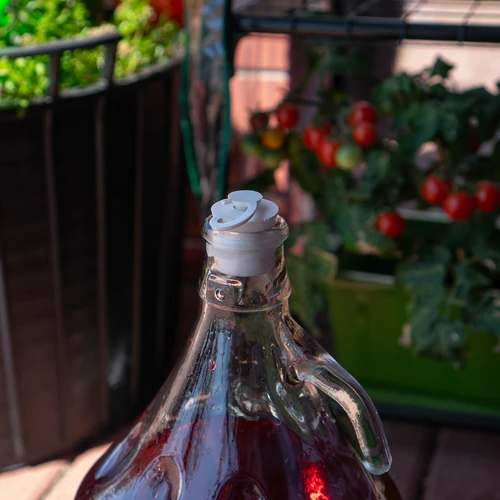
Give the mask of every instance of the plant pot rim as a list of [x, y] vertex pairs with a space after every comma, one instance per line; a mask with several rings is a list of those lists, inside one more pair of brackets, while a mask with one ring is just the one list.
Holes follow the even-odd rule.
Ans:
[[106, 45], [119, 42], [122, 37], [116, 28], [111, 26], [104, 32], [96, 35], [92, 34], [85, 36], [78, 36], [67, 38], [63, 38], [53, 41], [16, 47], [8, 47], [0, 49], [0, 57], [5, 57], [9, 59], [14, 59], [27, 57], [31, 57], [39, 55], [54, 55], [59, 54], [65, 51], [79, 49], [90, 49], [102, 45]]
[[334, 281], [345, 281], [363, 283], [377, 285], [388, 286], [388, 287], [396, 285], [396, 277], [392, 274], [386, 274], [367, 271], [343, 270], [344, 271], [339, 271]]
[[[170, 71], [180, 66], [184, 58], [184, 50], [179, 49], [172, 58], [164, 62], [153, 64], [143, 68], [137, 72], [115, 81], [111, 84], [104, 79], [100, 79], [96, 82], [90, 85], [83, 87], [74, 87], [62, 90], [57, 99], [53, 99], [47, 96], [35, 99], [24, 111], [30, 114], [43, 112], [48, 109], [55, 108], [59, 109], [71, 106], [86, 100], [95, 100], [96, 98], [113, 96], [128, 92], [138, 86], [144, 84], [161, 77]], [[12, 107], [0, 107], [0, 122], [22, 119], [25, 119], [25, 114], [19, 115], [18, 108]]]
[[[173, 48], [172, 55], [163, 62], [154, 63], [124, 77], [116, 80], [113, 77], [114, 64], [117, 44], [123, 38], [116, 29], [112, 27], [99, 35], [77, 36], [44, 43], [0, 49], [0, 58], [6, 57], [12, 59], [45, 55], [58, 59], [64, 51], [79, 49], [89, 49], [104, 45], [111, 67], [106, 67], [109, 61], [105, 61], [104, 70], [109, 75], [100, 77], [98, 81], [87, 86], [73, 87], [56, 91], [56, 96], [47, 95], [35, 98], [25, 110], [30, 110], [34, 108], [44, 108], [63, 101], [70, 101], [80, 98], [96, 96], [112, 91], [122, 89], [154, 78], [161, 75], [179, 64], [184, 58], [185, 50], [180, 46]], [[11, 106], [0, 106], [0, 115], [13, 114], [17, 116], [18, 108]]]
[[[402, 208], [398, 209], [399, 213], [403, 216], [404, 219], [411, 221], [417, 221], [434, 223], [439, 224], [448, 224], [453, 223], [441, 207], [437, 207], [437, 208], [426, 210], [406, 208]], [[500, 217], [497, 217], [495, 221], [495, 227], [500, 230]]]

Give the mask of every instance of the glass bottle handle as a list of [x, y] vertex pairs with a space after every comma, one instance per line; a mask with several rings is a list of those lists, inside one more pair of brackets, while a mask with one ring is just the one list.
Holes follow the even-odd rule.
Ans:
[[371, 399], [358, 382], [330, 355], [326, 352], [314, 338], [302, 330], [298, 325], [294, 325], [294, 336], [302, 348], [298, 358], [293, 364], [297, 378], [302, 381], [309, 383], [330, 397], [340, 405], [346, 413], [352, 423], [359, 445], [363, 464], [366, 470], [375, 475], [385, 474], [391, 468], [392, 458], [387, 441], [379, 415]]

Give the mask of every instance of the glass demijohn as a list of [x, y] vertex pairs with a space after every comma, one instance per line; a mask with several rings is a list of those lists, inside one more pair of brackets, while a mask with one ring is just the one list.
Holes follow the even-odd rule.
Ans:
[[[238, 191], [212, 206], [212, 215], [202, 225], [208, 256], [200, 282], [201, 309], [197, 324], [181, 358], [159, 393], [123, 441], [115, 444], [94, 466], [81, 484], [75, 500], [400, 500], [399, 494], [386, 475], [392, 461], [381, 423], [373, 404], [361, 386], [289, 316], [288, 300], [290, 289], [285, 267], [283, 243], [288, 234], [287, 224], [278, 214], [277, 206], [254, 191]], [[340, 414], [348, 417], [353, 438], [349, 440], [336, 419]]]

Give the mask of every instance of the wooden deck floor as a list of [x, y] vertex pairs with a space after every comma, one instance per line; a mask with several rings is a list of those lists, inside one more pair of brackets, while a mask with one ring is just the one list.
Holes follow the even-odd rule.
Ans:
[[[401, 492], [403, 500], [500, 500], [500, 434], [467, 429], [438, 427], [396, 420], [386, 420], [385, 425], [394, 460], [392, 471], [392, 475]], [[0, 474], [0, 500], [72, 500], [81, 480], [91, 466], [108, 446], [103, 445], [84, 452], [73, 460], [56, 460], [32, 467], [26, 467], [13, 471]]]
[[500, 434], [475, 430], [456, 428], [436, 427], [393, 420], [384, 422], [394, 459], [392, 473], [404, 500], [500, 500]]

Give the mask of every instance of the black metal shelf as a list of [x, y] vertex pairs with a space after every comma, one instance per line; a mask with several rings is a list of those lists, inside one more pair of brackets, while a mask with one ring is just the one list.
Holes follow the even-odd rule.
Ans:
[[328, 0], [261, 0], [233, 9], [233, 30], [239, 35], [251, 33], [291, 34], [299, 36], [354, 40], [412, 40], [454, 42], [500, 43], [500, 1], [460, 0], [451, 1], [415, 0], [381, 0], [347, 1], [335, 11]]

